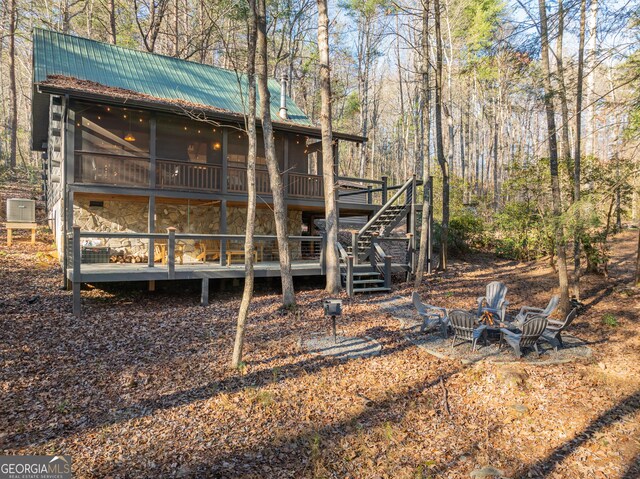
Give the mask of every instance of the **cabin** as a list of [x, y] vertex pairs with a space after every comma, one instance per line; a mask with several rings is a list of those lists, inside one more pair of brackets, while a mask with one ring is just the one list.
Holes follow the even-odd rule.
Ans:
[[[202, 279], [204, 303], [209, 278], [243, 278], [243, 245], [247, 198], [247, 139], [245, 131], [246, 78], [237, 72], [36, 28], [33, 35], [32, 150], [41, 151], [48, 219], [54, 235], [65, 279], [74, 289], [79, 315], [81, 283], [119, 281], [155, 281], [167, 279]], [[335, 175], [340, 223], [356, 222], [338, 246], [347, 289], [351, 292], [388, 289], [390, 271], [410, 271], [415, 250], [416, 195], [419, 181], [411, 177], [402, 185], [388, 185], [386, 177], [371, 179], [340, 177], [338, 155], [340, 142], [363, 142], [365, 138], [336, 131], [334, 135]], [[324, 215], [321, 132], [286, 94], [286, 81], [269, 80], [269, 88], [277, 158], [285, 189], [289, 237], [294, 275], [323, 275]], [[279, 269], [271, 191], [262, 142], [258, 141], [256, 184], [258, 199], [256, 222], [256, 276], [279, 276]], [[393, 241], [404, 241], [400, 257], [392, 260], [381, 245], [386, 234], [405, 221], [407, 234]]]

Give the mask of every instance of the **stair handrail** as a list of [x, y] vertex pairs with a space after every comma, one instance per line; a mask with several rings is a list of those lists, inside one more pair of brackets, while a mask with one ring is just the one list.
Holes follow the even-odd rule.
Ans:
[[[373, 243], [373, 250], [375, 254], [371, 256], [373, 257], [372, 262], [377, 270], [383, 274], [384, 280], [384, 285], [387, 289], [391, 287], [391, 267], [392, 257], [386, 254], [383, 249], [376, 240]], [[378, 265], [378, 258], [383, 264], [382, 271]]]
[[348, 296], [353, 298], [354, 290], [353, 280], [354, 270], [354, 257], [348, 255], [348, 254], [340, 242], [336, 242], [336, 247], [338, 250], [341, 262], [345, 262], [346, 268], [345, 276], [346, 276], [345, 284]]
[[335, 245], [337, 249], [339, 254], [340, 260], [345, 262], [346, 263], [348, 256], [348, 254], [342, 244], [338, 241], [336, 241], [336, 245]]
[[391, 207], [396, 200], [412, 185], [416, 177], [414, 176], [408, 180], [380, 209], [358, 232], [357, 235], [358, 237], [366, 231], [387, 209]]

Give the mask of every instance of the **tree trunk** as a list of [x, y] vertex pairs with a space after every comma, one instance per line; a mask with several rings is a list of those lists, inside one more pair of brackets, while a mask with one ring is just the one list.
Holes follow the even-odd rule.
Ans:
[[563, 40], [565, 12], [562, 0], [558, 0], [558, 28], [556, 54], [557, 71], [559, 88], [558, 88], [560, 100], [562, 124], [561, 132], [562, 142], [562, 157], [567, 168], [567, 172], [571, 173], [571, 154], [569, 138], [569, 115], [563, 57]]
[[17, 9], [16, 0], [10, 0], [8, 7], [9, 23], [8, 41], [9, 71], [9, 145], [8, 166], [12, 168], [16, 167], [17, 151], [17, 131], [18, 119], [16, 77], [16, 64], [15, 41], [15, 37], [17, 25]]
[[283, 306], [288, 307], [295, 305], [295, 295], [291, 271], [291, 260], [288, 240], [287, 221], [287, 207], [284, 197], [284, 187], [277, 160], [270, 110], [270, 93], [268, 89], [268, 68], [266, 22], [266, 9], [265, 0], [257, 0], [257, 81], [260, 100], [260, 107], [266, 160], [272, 193], [278, 246], [283, 299]]
[[248, 139], [247, 174], [247, 217], [244, 248], [245, 256], [245, 280], [242, 300], [238, 314], [236, 335], [231, 365], [236, 369], [241, 365], [245, 331], [249, 310], [253, 294], [254, 284], [254, 245], [256, 198], [255, 170], [257, 150], [256, 119], [256, 95], [255, 72], [256, 48], [256, 7], [255, 0], [248, 0], [249, 5], [247, 59], [248, 105], [248, 112], [246, 124]]
[[580, 245], [581, 227], [579, 201], [580, 203], [581, 159], [582, 119], [582, 104], [583, 88], [584, 66], [584, 54], [586, 11], [586, 0], [581, 0], [580, 7], [580, 19], [579, 42], [576, 87], [576, 118], [574, 156], [573, 187], [574, 185], [574, 202], [576, 206], [576, 229], [574, 239], [574, 263], [573, 294], [577, 300], [580, 300], [581, 255]]
[[110, 30], [109, 34], [110, 38], [110, 42], [115, 45], [117, 42], [116, 18], [115, 0], [109, 0], [109, 26]]
[[638, 243], [637, 254], [636, 267], [636, 271], [634, 284], [637, 288], [638, 287], [640, 286], [640, 226], [639, 224], [638, 233]]
[[[429, 157], [430, 143], [430, 92], [429, 39], [429, 15], [430, 1], [426, 0], [423, 4], [422, 33], [421, 56], [422, 54], [421, 77], [422, 101], [420, 113], [422, 127], [421, 129], [422, 173], [423, 185], [423, 196], [421, 228], [419, 248], [419, 254], [414, 286], [417, 288], [421, 285], [424, 273], [424, 266], [428, 256], [428, 251], [430, 239], [430, 216], [429, 212], [432, 207], [430, 203], [430, 195], [427, 189], [427, 184], [430, 174], [430, 161]], [[428, 271], [432, 269], [429, 266]]]
[[326, 273], [326, 291], [332, 294], [337, 293], [340, 289], [340, 277], [339, 264], [336, 246], [338, 239], [338, 222], [335, 189], [334, 162], [332, 130], [329, 37], [328, 31], [329, 25], [327, 0], [317, 0], [318, 12], [318, 42], [320, 65], [321, 107], [322, 151], [324, 191], [325, 201], [326, 241], [325, 249]]
[[597, 133], [595, 111], [595, 107], [593, 104], [593, 98], [595, 93], [596, 73], [595, 75], [596, 61], [597, 39], [597, 20], [599, 5], [599, 0], [591, 0], [589, 23], [589, 36], [587, 62], [587, 70], [588, 84], [587, 88], [586, 135], [586, 155], [596, 155], [596, 141]]
[[558, 270], [560, 294], [561, 295], [560, 304], [563, 314], [567, 314], [569, 307], [568, 280], [563, 230], [561, 219], [562, 205], [558, 169], [558, 155], [554, 106], [553, 101], [553, 92], [549, 56], [549, 50], [548, 31], [545, 0], [539, 0], [541, 43], [542, 48], [541, 52], [543, 75], [543, 83], [545, 92], [544, 99], [547, 122], [549, 153], [553, 210], [555, 224], [554, 228], [556, 248], [558, 260]]
[[436, 149], [437, 157], [442, 173], [442, 214], [441, 237], [440, 266], [440, 270], [446, 270], [447, 264], [448, 234], [449, 220], [449, 178], [448, 163], [444, 153], [443, 132], [442, 117], [443, 109], [442, 80], [443, 58], [443, 50], [441, 32], [440, 9], [440, 0], [434, 0], [434, 13], [436, 44], [436, 78], [435, 93]]

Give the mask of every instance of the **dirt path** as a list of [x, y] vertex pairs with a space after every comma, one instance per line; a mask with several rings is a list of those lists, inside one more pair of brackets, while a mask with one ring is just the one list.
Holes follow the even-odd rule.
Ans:
[[[77, 477], [403, 477], [469, 478], [472, 472], [491, 465], [510, 478], [634, 478], [640, 475], [640, 346], [639, 297], [620, 287], [629, 272], [635, 232], [626, 232], [615, 239], [611, 271], [616, 280], [588, 275], [584, 280], [586, 311], [575, 323], [573, 333], [590, 342], [595, 355], [587, 361], [548, 367], [478, 363], [472, 366], [436, 359], [405, 341], [397, 322], [376, 308], [375, 297], [358, 296], [353, 302], [346, 299], [340, 325], [346, 334], [372, 336], [384, 345], [381, 356], [353, 361], [339, 361], [307, 355], [297, 347], [301, 336], [328, 329], [321, 312], [322, 291], [300, 290], [297, 312], [280, 312], [277, 294], [260, 294], [256, 298], [247, 335], [246, 367], [242, 371], [228, 370], [240, 293], [215, 292], [208, 307], [197, 306], [197, 294], [183, 291], [178, 284], [168, 292], [151, 293], [133, 288], [83, 291], [84, 317], [78, 320], [71, 315], [71, 294], [59, 289], [60, 275], [46, 245], [0, 248], [0, 448], [5, 453], [71, 454]], [[498, 279], [507, 283], [513, 312], [523, 304], [544, 305], [555, 290], [556, 278], [545, 263], [518, 263], [478, 254], [470, 262], [456, 261], [449, 272], [433, 276], [420, 292], [426, 301], [449, 307], [472, 308], [487, 282]], [[409, 297], [411, 289], [401, 283], [391, 294]], [[604, 319], [612, 314], [616, 325]]]

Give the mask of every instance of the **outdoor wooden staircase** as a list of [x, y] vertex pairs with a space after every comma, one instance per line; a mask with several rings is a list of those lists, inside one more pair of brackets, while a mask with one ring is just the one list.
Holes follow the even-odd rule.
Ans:
[[[391, 290], [391, 256], [385, 253], [378, 240], [389, 236], [394, 228], [410, 215], [413, 219], [416, 213], [415, 196], [417, 182], [415, 176], [396, 189], [398, 190], [359, 231], [352, 234], [352, 244], [346, 248], [338, 242], [336, 246], [340, 260], [340, 267], [342, 282], [348, 294], [352, 296], [356, 293], [368, 293], [387, 292]], [[411, 252], [415, 241], [412, 235], [408, 235]], [[406, 258], [401, 258], [401, 265], [410, 269], [410, 264], [404, 264]], [[411, 220], [411, 226], [415, 225], [415, 221]]]
[[388, 236], [395, 227], [411, 212], [414, 201], [416, 185], [416, 179], [414, 177], [406, 181], [392, 197], [371, 219], [367, 224], [356, 233], [353, 234], [352, 247], [347, 251], [357, 255], [358, 261], [365, 261], [369, 256], [371, 251], [372, 241], [372, 237], [377, 236], [381, 237]]

